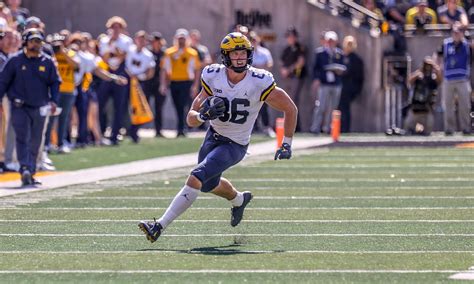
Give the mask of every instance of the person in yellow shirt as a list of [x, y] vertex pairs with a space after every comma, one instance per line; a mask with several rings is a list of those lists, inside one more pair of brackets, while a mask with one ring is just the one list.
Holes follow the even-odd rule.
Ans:
[[429, 8], [428, 5], [427, 0], [419, 0], [416, 6], [409, 9], [406, 14], [406, 25], [414, 25], [418, 28], [422, 28], [426, 24], [437, 24], [437, 19], [436, 12]]
[[197, 93], [200, 75], [200, 61], [197, 51], [190, 47], [189, 32], [185, 29], [179, 28], [175, 34], [175, 42], [174, 46], [167, 49], [162, 62], [163, 71], [162, 76], [161, 92], [165, 94], [168, 87], [170, 88], [173, 101], [177, 114], [178, 121], [177, 130], [177, 136], [185, 136], [185, 117], [187, 110], [191, 104], [193, 96]]
[[[58, 153], [69, 153], [71, 150], [64, 142], [66, 138], [68, 129], [69, 117], [71, 110], [74, 105], [76, 99], [74, 73], [79, 65], [79, 60], [76, 55], [76, 52], [65, 47], [65, 37], [59, 34], [54, 34], [52, 38], [52, 44], [55, 60], [56, 58], [58, 71], [62, 81], [59, 91], [60, 91], [58, 99], [58, 107], [62, 109], [61, 113], [57, 118], [57, 133]], [[55, 123], [56, 117], [51, 117], [48, 123], [47, 130], [45, 136], [45, 148], [47, 151], [51, 149], [50, 140], [52, 128]]]

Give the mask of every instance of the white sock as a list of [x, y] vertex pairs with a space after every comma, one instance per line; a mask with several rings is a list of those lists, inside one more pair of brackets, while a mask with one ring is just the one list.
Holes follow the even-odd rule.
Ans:
[[193, 188], [185, 185], [181, 190], [175, 197], [163, 215], [158, 221], [164, 229], [173, 221], [189, 208], [197, 198], [199, 193], [199, 190]]
[[229, 201], [231, 202], [231, 203], [234, 207], [238, 207], [242, 205], [244, 200], [244, 198], [243, 193], [239, 192], [237, 192], [237, 194], [235, 198]]

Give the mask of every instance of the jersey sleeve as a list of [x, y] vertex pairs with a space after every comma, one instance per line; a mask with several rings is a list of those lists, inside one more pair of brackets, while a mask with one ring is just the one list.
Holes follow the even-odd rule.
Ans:
[[276, 83], [273, 76], [270, 72], [263, 70], [257, 70], [259, 71], [254, 71], [253, 70], [252, 75], [258, 83], [257, 83], [261, 90], [259, 98], [260, 101], [265, 101], [272, 90], [274, 90], [276, 86]]
[[211, 87], [213, 79], [215, 78], [216, 74], [220, 72], [222, 67], [218, 64], [211, 64], [213, 65], [209, 65], [204, 68], [201, 74], [201, 84], [203, 89], [207, 95], [212, 96], [213, 94]]

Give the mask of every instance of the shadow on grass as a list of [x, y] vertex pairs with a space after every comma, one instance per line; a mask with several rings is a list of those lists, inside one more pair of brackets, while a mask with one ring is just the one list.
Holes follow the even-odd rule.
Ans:
[[249, 251], [239, 248], [242, 245], [238, 244], [233, 244], [225, 246], [219, 246], [199, 247], [188, 250], [180, 250], [158, 249], [143, 249], [138, 251], [167, 251], [188, 254], [212, 255], [224, 255], [255, 254], [260, 254], [279, 253], [284, 252], [283, 250], [265, 251]]

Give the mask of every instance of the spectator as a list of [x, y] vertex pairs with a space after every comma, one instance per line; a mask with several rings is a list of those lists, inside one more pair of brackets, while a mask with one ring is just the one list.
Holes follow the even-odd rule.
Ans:
[[338, 38], [337, 34], [333, 31], [328, 31], [325, 35], [326, 46], [316, 49], [315, 59], [313, 67], [313, 82], [312, 87], [313, 91], [317, 91], [319, 97], [315, 104], [315, 109], [313, 115], [313, 121], [310, 129], [312, 133], [319, 134], [322, 132], [330, 133], [331, 112], [338, 107], [341, 91], [341, 76], [347, 68], [343, 64], [343, 54], [341, 49], [337, 48]]
[[[127, 24], [123, 18], [115, 16], [109, 19], [106, 24], [108, 31], [108, 35], [100, 37], [99, 48], [100, 54], [105, 62], [108, 66], [111, 73], [128, 78], [125, 69], [125, 61], [126, 55], [132, 44], [132, 39], [124, 34]], [[118, 145], [119, 130], [123, 126], [124, 114], [128, 112], [128, 104], [129, 90], [128, 86], [122, 86], [113, 82], [102, 82], [98, 91], [99, 99], [99, 105], [100, 123], [103, 134], [107, 128], [105, 107], [108, 101], [112, 96], [114, 104], [114, 116], [112, 126], [112, 130], [110, 138], [112, 145]]]
[[172, 98], [175, 106], [178, 120], [177, 131], [177, 136], [185, 136], [185, 121], [186, 109], [190, 107], [192, 98], [197, 92], [199, 81], [200, 63], [198, 53], [189, 46], [189, 34], [186, 29], [180, 28], [175, 32], [175, 42], [174, 46], [169, 48], [165, 51], [165, 55], [163, 63], [163, 67], [164, 71], [162, 77], [161, 92], [166, 94], [166, 89], [170, 86]]
[[433, 129], [434, 121], [433, 105], [434, 105], [436, 98], [438, 85], [442, 82], [442, 77], [440, 68], [428, 56], [424, 61], [422, 66], [410, 75], [409, 83], [412, 88], [412, 96], [410, 105], [404, 124], [404, 128], [407, 134], [413, 134], [430, 135]]
[[[22, 185], [25, 186], [34, 185], [40, 183], [33, 177], [36, 172], [36, 162], [43, 135], [43, 131], [45, 123], [45, 114], [40, 112], [40, 108], [48, 105], [51, 111], [55, 112], [60, 82], [60, 78], [53, 60], [48, 56], [41, 52], [41, 45], [44, 38], [43, 34], [37, 29], [29, 29], [24, 32], [23, 37], [25, 47], [23, 51], [12, 56], [5, 66], [0, 75], [0, 96], [3, 96], [6, 92], [12, 104], [11, 116], [16, 135], [16, 147], [18, 159], [21, 165], [20, 170]], [[25, 68], [27, 70], [36, 70], [36, 72], [24, 72]]]
[[[252, 45], [254, 49], [253, 55], [252, 66], [260, 69], [264, 69], [270, 72], [273, 65], [273, 59], [270, 51], [266, 48], [261, 45], [261, 40], [257, 33], [252, 30], [249, 34], [249, 38]], [[263, 127], [263, 132], [270, 137], [275, 137], [275, 133], [270, 124], [270, 122], [268, 110], [268, 106], [265, 104], [263, 104], [260, 110], [259, 114]], [[255, 124], [258, 126], [258, 119]]]
[[408, 10], [415, 4], [413, 0], [387, 0], [386, 3], [386, 17], [388, 21], [394, 24], [403, 26], [405, 23], [405, 16]]
[[364, 81], [364, 65], [362, 60], [359, 55], [356, 54], [357, 42], [353, 36], [346, 36], [343, 41], [343, 47], [344, 57], [343, 61], [345, 66], [347, 67], [347, 71], [342, 76], [342, 84], [341, 97], [339, 105], [339, 109], [341, 112], [341, 132], [344, 133], [350, 132], [352, 119], [351, 116], [351, 104], [354, 99], [360, 95]]
[[[71, 151], [70, 147], [65, 143], [68, 131], [71, 110], [74, 105], [76, 98], [74, 71], [79, 67], [79, 59], [76, 55], [76, 52], [66, 47], [64, 43], [65, 38], [58, 34], [54, 34], [52, 40], [52, 45], [54, 53], [58, 66], [58, 71], [62, 81], [60, 85], [58, 100], [58, 105], [62, 110], [57, 119], [57, 132], [58, 153], [70, 153]], [[52, 117], [49, 122], [47, 128], [45, 140], [45, 148], [48, 152], [52, 150], [52, 147], [50, 143], [51, 132], [56, 122], [56, 118]]]
[[419, 0], [416, 6], [411, 8], [407, 11], [406, 18], [406, 25], [414, 25], [418, 28], [422, 28], [426, 24], [437, 24], [437, 17], [435, 11], [428, 7], [427, 0]]
[[[376, 4], [374, 0], [364, 0], [363, 2], [363, 6], [370, 11], [374, 13], [379, 17], [379, 21], [381, 22], [384, 20], [384, 16], [382, 10], [376, 6]], [[370, 27], [370, 25], [368, 16], [365, 16], [364, 22], [361, 24], [365, 26]]]
[[[1, 128], [7, 131], [0, 131], [2, 137], [0, 137], [2, 146], [1, 149], [2, 150], [1, 154], [0, 169], [3, 171], [7, 171], [11, 170], [6, 166], [8, 165], [12, 168], [14, 146], [15, 142], [15, 136], [12, 127], [11, 123], [9, 102], [7, 98], [6, 100], [0, 101], [0, 103], [5, 109], [4, 115], [0, 115], [1, 121]], [[14, 36], [13, 32], [9, 27], [5, 30], [0, 32], [0, 70], [2, 70], [8, 60], [9, 57], [12, 52], [12, 47], [14, 44]]]
[[[150, 106], [154, 105], [154, 117], [155, 137], [163, 137], [161, 132], [162, 128], [162, 117], [163, 107], [166, 100], [165, 94], [160, 92], [161, 61], [164, 55], [166, 42], [163, 38], [161, 33], [157, 32], [153, 32], [150, 38], [151, 46], [151, 50], [155, 63], [155, 69], [153, 77], [145, 82], [143, 90], [144, 90], [146, 96]], [[153, 105], [152, 102], [152, 97], [153, 99]]]
[[464, 29], [465, 26], [466, 28], [469, 23], [467, 15], [464, 9], [464, 8], [461, 7], [457, 5], [457, 0], [446, 0], [445, 4], [439, 7], [438, 6], [437, 12], [439, 16], [439, 22], [443, 24], [448, 24], [452, 25], [456, 23], [457, 22], [459, 22]]
[[26, 23], [26, 19], [30, 17], [30, 12], [27, 8], [21, 7], [22, 1], [20, 0], [7, 0], [7, 4], [9, 9], [10, 9], [12, 16], [14, 20], [17, 24], [19, 29], [21, 29], [25, 27]]
[[[298, 41], [298, 30], [292, 26], [287, 29], [285, 34], [287, 45], [284, 49], [280, 57], [280, 74], [281, 78], [279, 84], [282, 88], [286, 90], [294, 102], [296, 106], [299, 106], [301, 93], [307, 73], [306, 68], [306, 47]], [[298, 123], [296, 129], [300, 132], [300, 124]], [[298, 122], [301, 120], [298, 117]]]
[[194, 29], [190, 31], [190, 36], [191, 44], [190, 46], [198, 52], [199, 59], [201, 63], [201, 67], [203, 68], [208, 65], [212, 63], [212, 59], [210, 55], [209, 51], [207, 47], [201, 44], [201, 34], [199, 30], [195, 29]]
[[[126, 69], [131, 79], [137, 79], [143, 90], [144, 82], [150, 79], [154, 76], [155, 67], [156, 63], [155, 63], [153, 55], [146, 47], [148, 34], [142, 30], [136, 33], [134, 39], [135, 44], [131, 46], [126, 58]], [[135, 144], [139, 142], [138, 130], [141, 125], [134, 125], [132, 124], [130, 128], [129, 135], [132, 139]]]
[[25, 22], [25, 29], [35, 28], [39, 29], [44, 32], [45, 25], [44, 24], [41, 20], [40, 18], [33, 16], [32, 17], [28, 17]]
[[456, 128], [456, 119], [460, 125], [459, 125], [464, 134], [471, 134], [471, 120], [470, 116], [471, 100], [470, 70], [471, 54], [470, 46], [464, 37], [463, 32], [461, 28], [461, 24], [457, 23], [453, 25], [451, 37], [444, 40], [442, 45], [438, 51], [438, 54], [442, 54], [444, 66], [444, 82], [442, 86], [442, 91], [444, 112], [445, 134], [452, 135]]

